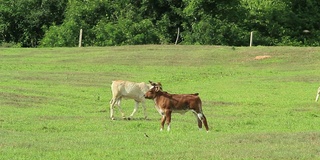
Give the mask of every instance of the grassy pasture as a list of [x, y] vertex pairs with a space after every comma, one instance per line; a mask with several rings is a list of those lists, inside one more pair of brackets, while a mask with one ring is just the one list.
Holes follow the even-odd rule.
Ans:
[[[314, 102], [320, 78], [320, 48], [278, 47], [256, 47], [188, 46], [147, 45], [145, 46], [93, 47], [83, 48], [46, 48], [32, 49], [0, 48], [0, 159], [320, 159], [320, 103]], [[109, 101], [111, 97], [110, 85], [112, 80], [121, 79], [139, 82], [151, 80], [161, 82], [164, 90], [170, 93], [200, 93], [203, 103], [203, 109], [208, 121], [210, 129], [209, 133], [197, 129], [195, 117], [190, 113], [183, 115], [173, 114], [171, 131], [160, 132], [160, 116], [154, 108], [152, 101], [147, 101], [149, 119], [144, 121], [142, 109], [138, 110], [133, 120], [122, 120], [119, 111], [115, 110], [116, 121], [111, 121], [109, 117]], [[121, 105], [127, 116], [132, 112], [134, 104], [133, 100], [124, 100]], [[254, 57], [267, 55], [272, 57], [258, 60]], [[149, 138], [144, 137], [144, 133], [148, 134]]]

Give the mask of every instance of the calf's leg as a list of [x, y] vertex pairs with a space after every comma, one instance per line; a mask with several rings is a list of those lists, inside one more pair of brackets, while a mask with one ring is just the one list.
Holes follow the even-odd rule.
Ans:
[[171, 116], [172, 111], [167, 111], [165, 112], [166, 116], [166, 122], [168, 126], [167, 127], [167, 131], [170, 131], [170, 128]]
[[114, 119], [114, 106], [116, 102], [117, 101], [113, 98], [110, 102], [110, 117], [113, 121]]
[[145, 118], [146, 120], [147, 118], [146, 106], [145, 101], [140, 102], [142, 103], [143, 110]]
[[320, 88], [319, 86], [317, 93], [315, 101], [317, 102], [320, 94]]
[[122, 110], [120, 104], [121, 102], [121, 98], [113, 98], [110, 102], [110, 118], [113, 120], [115, 120], [114, 115], [114, 108], [115, 104], [117, 104], [119, 109], [121, 113], [123, 118], [125, 119], [125, 115]]
[[139, 102], [137, 101], [135, 101], [135, 106], [133, 112], [131, 114], [128, 119], [130, 120], [136, 112], [137, 111], [139, 106]]
[[122, 118], [125, 119], [126, 119], [125, 115], [120, 105], [118, 106], [120, 113], [121, 111]]
[[205, 127], [207, 132], [209, 131], [209, 129], [205, 115], [203, 113], [203, 117], [202, 121]]
[[161, 126], [160, 130], [161, 132], [164, 128], [164, 124], [166, 120], [166, 116], [164, 115], [162, 115], [161, 122]]
[[198, 113], [194, 111], [193, 113], [195, 114], [197, 118], [199, 130], [200, 129], [202, 128], [202, 123], [203, 123], [206, 129], [207, 132], [209, 129], [205, 115], [202, 113]]
[[201, 129], [202, 129], [202, 122], [200, 118], [199, 118], [197, 113], [195, 111], [194, 114], [196, 117], [198, 124], [198, 128]]

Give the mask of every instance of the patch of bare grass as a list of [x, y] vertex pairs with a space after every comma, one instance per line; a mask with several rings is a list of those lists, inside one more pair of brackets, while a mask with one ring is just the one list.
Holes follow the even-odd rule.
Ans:
[[261, 60], [269, 58], [270, 58], [272, 57], [268, 55], [264, 55], [262, 56], [257, 56], [253, 59], [257, 60]]

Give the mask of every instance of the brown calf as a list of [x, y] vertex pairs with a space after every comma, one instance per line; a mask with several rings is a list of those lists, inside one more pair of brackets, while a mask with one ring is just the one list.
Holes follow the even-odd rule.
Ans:
[[193, 94], [170, 94], [161, 90], [159, 85], [153, 84], [152, 84], [154, 87], [150, 89], [146, 92], [144, 97], [147, 99], [153, 99], [157, 108], [157, 109], [162, 116], [161, 123], [161, 132], [164, 128], [164, 125], [165, 121], [168, 126], [167, 130], [170, 131], [171, 113], [179, 113], [183, 114], [188, 111], [191, 110], [197, 118], [199, 130], [200, 129], [202, 128], [202, 122], [208, 132], [209, 129], [206, 118], [202, 111], [202, 103], [200, 98], [197, 93]]

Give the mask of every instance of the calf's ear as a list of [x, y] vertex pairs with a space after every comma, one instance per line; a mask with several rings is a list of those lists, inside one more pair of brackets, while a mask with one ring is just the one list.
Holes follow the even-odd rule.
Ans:
[[159, 81], [157, 84], [157, 86], [158, 86], [161, 91], [162, 89], [162, 85]]
[[156, 86], [156, 83], [153, 82], [149, 80], [149, 82], [152, 86]]

